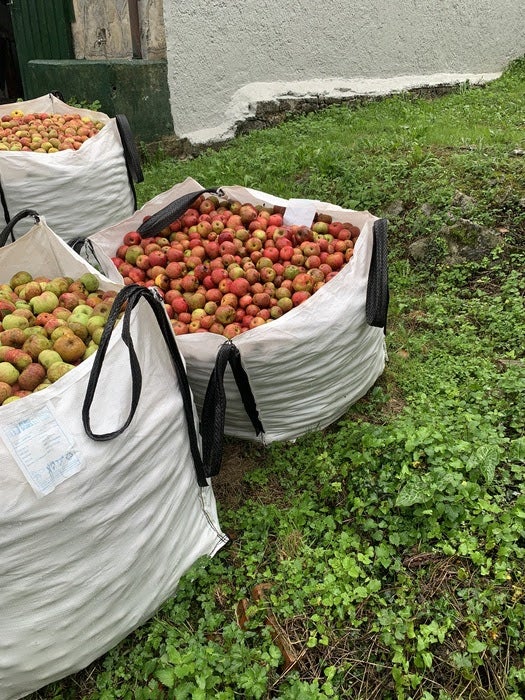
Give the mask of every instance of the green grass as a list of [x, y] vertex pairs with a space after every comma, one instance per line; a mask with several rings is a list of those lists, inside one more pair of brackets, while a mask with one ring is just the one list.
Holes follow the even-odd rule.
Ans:
[[[191, 160], [158, 159], [147, 164], [139, 195], [141, 203], [190, 175], [206, 186], [241, 184], [286, 197], [313, 197], [384, 216], [392, 203], [402, 203], [401, 212], [390, 218], [391, 303], [387, 339], [390, 362], [376, 386], [332, 428], [269, 449], [228, 439], [226, 457], [243, 465], [234, 483], [217, 482], [220, 522], [233, 541], [212, 560], [199, 560], [182, 580], [176, 597], [166, 603], [156, 616], [85, 672], [43, 689], [34, 698], [109, 700], [278, 698], [303, 700], [327, 698], [418, 700], [518, 700], [525, 696], [525, 363], [525, 279], [525, 156], [514, 154], [525, 147], [525, 60], [515, 62], [502, 78], [483, 88], [463, 87], [450, 95], [433, 99], [402, 95], [353, 107], [334, 107], [246, 136]], [[464, 216], [452, 200], [458, 190], [474, 198], [468, 218], [502, 233], [502, 245], [480, 260], [459, 265], [410, 263], [406, 246], [422, 235], [437, 235], [448, 216]], [[260, 583], [271, 584], [264, 602], [250, 603], [248, 625], [239, 629], [235, 608]], [[265, 620], [270, 606], [293, 657], [293, 666], [287, 667]]]
[[[523, 62], [518, 61], [501, 79], [482, 88], [465, 85], [452, 94], [438, 99], [420, 98], [407, 94], [353, 107], [331, 107], [306, 116], [292, 119], [279, 127], [237, 138], [218, 152], [210, 151], [191, 161], [162, 160], [145, 167], [145, 183], [139, 187], [139, 200], [143, 202], [190, 175], [207, 187], [229, 184], [250, 186], [285, 197], [311, 197], [358, 209], [368, 209], [381, 216], [394, 201], [402, 201], [405, 206], [403, 240], [414, 232], [406, 227], [432, 230], [445, 208], [450, 205], [456, 190], [466, 191], [479, 202], [474, 215], [479, 222], [505, 226], [512, 221], [523, 229], [525, 221], [519, 202], [523, 195], [523, 158], [513, 156], [512, 152], [525, 146], [523, 95]], [[434, 217], [422, 216], [419, 210], [422, 203], [428, 203], [436, 209]]]

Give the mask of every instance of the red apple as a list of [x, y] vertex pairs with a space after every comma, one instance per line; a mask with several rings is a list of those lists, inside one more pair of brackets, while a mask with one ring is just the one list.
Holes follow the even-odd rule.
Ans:
[[123, 240], [123, 244], [127, 246], [139, 245], [143, 239], [137, 231], [130, 231], [124, 235]]

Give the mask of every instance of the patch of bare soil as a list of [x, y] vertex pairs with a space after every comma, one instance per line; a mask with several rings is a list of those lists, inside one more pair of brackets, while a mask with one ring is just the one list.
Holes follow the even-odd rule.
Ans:
[[251, 488], [244, 480], [245, 474], [261, 466], [265, 462], [264, 447], [246, 441], [227, 439], [225, 441], [221, 468], [219, 474], [212, 479], [212, 486], [217, 501], [227, 508], [235, 509], [250, 497]]

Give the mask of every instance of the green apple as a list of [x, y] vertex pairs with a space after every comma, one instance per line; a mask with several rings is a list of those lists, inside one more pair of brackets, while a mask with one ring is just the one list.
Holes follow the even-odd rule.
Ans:
[[99, 286], [99, 281], [95, 274], [89, 272], [85, 272], [78, 280], [84, 285], [88, 292], [94, 292], [98, 290]]
[[9, 314], [3, 318], [2, 323], [4, 330], [9, 330], [13, 328], [18, 328], [23, 330], [29, 327], [29, 320], [23, 316]]
[[47, 378], [53, 383], [60, 379], [64, 375], [71, 370], [76, 367], [72, 364], [61, 360], [53, 363], [47, 368]]
[[73, 311], [74, 314], [85, 314], [89, 316], [93, 315], [93, 307], [90, 306], [86, 304], [78, 304]]
[[38, 325], [38, 326], [34, 325], [36, 326], [30, 326], [27, 328], [22, 330], [27, 337], [29, 337], [32, 335], [41, 335], [45, 337], [47, 337], [47, 333], [44, 327]]
[[74, 335], [74, 331], [64, 322], [64, 324], [56, 327], [53, 329], [49, 336], [53, 343], [54, 342], [63, 335], [66, 334], [70, 335]]
[[54, 293], [58, 297], [62, 294], [68, 291], [70, 284], [69, 280], [64, 277], [58, 277], [53, 279], [45, 285], [45, 291], [50, 291]]
[[28, 321], [30, 326], [35, 325], [35, 317], [32, 312], [30, 308], [17, 308], [13, 311], [13, 315], [16, 316], [25, 317]]
[[0, 362], [0, 382], [4, 382], [10, 385], [12, 385], [16, 383], [20, 374], [16, 367], [9, 362]]
[[39, 353], [38, 357], [38, 361], [43, 367], [47, 369], [54, 363], [63, 361], [58, 352], [51, 349], [44, 349]]
[[105, 326], [107, 320], [105, 316], [97, 315], [92, 315], [88, 320], [86, 325], [88, 333], [92, 336], [96, 328], [103, 327]]
[[32, 281], [33, 277], [29, 272], [23, 271], [19, 271], [12, 276], [10, 281], [9, 286], [13, 289], [18, 286], [25, 284]]
[[104, 331], [104, 327], [99, 327], [94, 329], [93, 333], [91, 335], [93, 343], [94, 341], [97, 345], [99, 345]]
[[77, 312], [75, 309], [67, 320], [67, 325], [76, 324], [81, 324], [87, 327], [87, 323], [91, 316], [92, 315], [81, 312]]
[[82, 360], [85, 360], [93, 354], [98, 350], [98, 345], [94, 341], [90, 341], [87, 346], [84, 354]]
[[35, 316], [44, 312], [51, 313], [59, 304], [57, 295], [50, 291], [43, 291], [40, 295], [33, 297], [30, 301], [30, 305]]
[[37, 386], [34, 390], [35, 391], [40, 391], [46, 388], [51, 385], [51, 381], [46, 377], [46, 379]]

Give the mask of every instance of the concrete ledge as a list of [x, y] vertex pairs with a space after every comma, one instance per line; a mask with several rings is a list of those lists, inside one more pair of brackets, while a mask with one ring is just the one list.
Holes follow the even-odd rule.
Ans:
[[442, 91], [467, 82], [474, 85], [481, 85], [500, 77], [500, 72], [481, 74], [437, 74], [421, 76], [402, 76], [387, 79], [321, 80], [271, 83], [267, 82], [258, 82], [244, 86], [235, 92], [225, 113], [225, 119], [220, 125], [206, 129], [181, 134], [180, 137], [195, 145], [216, 143], [253, 129], [271, 125], [276, 120], [266, 123], [270, 114], [311, 111], [330, 104], [349, 102], [365, 98], [377, 98], [403, 92], [422, 90], [435, 92]]

